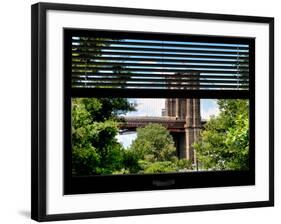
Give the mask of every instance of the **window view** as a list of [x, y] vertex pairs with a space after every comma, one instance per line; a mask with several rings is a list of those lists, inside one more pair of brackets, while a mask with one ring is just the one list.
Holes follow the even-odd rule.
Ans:
[[153, 34], [148, 35], [135, 33], [97, 31], [90, 34], [76, 34], [71, 37], [71, 68], [66, 75], [71, 74], [70, 100], [71, 128], [71, 158], [72, 176], [89, 175], [146, 174], [181, 172], [249, 170], [250, 83], [249, 68], [249, 45], [247, 40], [237, 39], [209, 38], [177, 36], [169, 36]]
[[215, 100], [211, 99], [195, 99], [173, 98], [164, 99], [148, 98], [74, 98], [72, 102], [72, 127], [73, 161], [73, 174], [81, 175], [86, 174], [114, 174], [180, 172], [184, 172], [208, 170], [247, 170], [249, 150], [248, 100], [226, 99]]

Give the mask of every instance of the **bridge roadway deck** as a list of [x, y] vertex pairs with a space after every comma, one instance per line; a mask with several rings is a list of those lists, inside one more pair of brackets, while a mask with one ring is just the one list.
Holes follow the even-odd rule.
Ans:
[[[119, 128], [124, 132], [130, 131], [134, 131], [138, 128], [146, 126], [148, 124], [153, 123], [157, 123], [162, 125], [167, 128], [170, 132], [185, 132], [185, 128], [186, 122], [184, 119], [178, 119], [175, 117], [162, 116], [162, 117], [142, 116], [125, 116], [127, 117], [122, 117], [120, 118], [122, 122], [120, 122]], [[202, 121], [203, 124], [206, 121]], [[197, 127], [200, 128], [202, 127]]]

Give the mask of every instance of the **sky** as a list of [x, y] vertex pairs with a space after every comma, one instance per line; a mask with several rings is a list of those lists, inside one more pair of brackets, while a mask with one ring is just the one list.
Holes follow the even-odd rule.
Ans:
[[[136, 111], [127, 113], [126, 116], [162, 116], [161, 113], [163, 108], [165, 108], [165, 99], [151, 99], [139, 98], [137, 99], [130, 99], [131, 102], [136, 104]], [[205, 119], [205, 120], [209, 119], [211, 115], [215, 115], [214, 116], [218, 115], [219, 111], [219, 110], [216, 99], [201, 99], [200, 102], [201, 115], [201, 119]], [[132, 133], [128, 134], [117, 135], [117, 140], [126, 148], [130, 146], [132, 142], [136, 137], [136, 133]]]

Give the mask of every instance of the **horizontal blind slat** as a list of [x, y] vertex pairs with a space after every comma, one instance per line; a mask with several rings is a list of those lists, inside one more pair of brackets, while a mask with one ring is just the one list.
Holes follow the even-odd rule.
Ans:
[[91, 57], [76, 55], [72, 55], [73, 60], [74, 59], [87, 60], [97, 61], [95, 60], [106, 61], [147, 61], [155, 63], [162, 63], [160, 62], [171, 63], [175, 62], [178, 63], [194, 63], [223, 64], [229, 64], [238, 63], [238, 61], [240, 65], [248, 65], [248, 60], [244, 59], [243, 60], [235, 58], [236, 59], [214, 59], [206, 58], [202, 60], [204, 58], [196, 58], [186, 57], [191, 59], [181, 59], [163, 58], [142, 58], [122, 57], [115, 57], [95, 56], [91, 56]]
[[[239, 55], [244, 56], [248, 55], [248, 52], [244, 52], [220, 51], [215, 51], [199, 49], [171, 49], [151, 48], [140, 48], [142, 47], [137, 48], [122, 46], [124, 47], [110, 47], [102, 46], [104, 47], [100, 47], [99, 50], [100, 51], [104, 53], [109, 52], [106, 50], [110, 50], [114, 52], [122, 51], [123, 52], [127, 52], [129, 53], [133, 51], [134, 52], [162, 52], [166, 54], [167, 53], [195, 53], [212, 54], [216, 54], [233, 55], [239, 53]], [[94, 52], [96, 48], [93, 47], [94, 50], [90, 50], [92, 49], [88, 47], [76, 46], [72, 48], [73, 52], [82, 52], [80, 51], [87, 52]]]
[[[129, 78], [121, 79], [121, 80], [118, 78], [108, 78], [104, 77], [100, 78], [94, 77], [84, 77], [84, 80], [79, 77], [73, 77], [72, 81], [79, 81], [79, 79], [82, 83], [85, 80], [95, 81], [99, 82], [108, 81], [112, 81], [112, 83], [117, 82], [124, 81], [133, 82], [146, 83], [144, 82], [153, 83], [160, 83], [179, 82], [184, 82], [193, 81], [195, 80], [191, 80], [173, 79], [154, 79], [136, 78]], [[225, 80], [207, 79], [200, 79], [199, 83], [232, 83], [237, 84], [238, 81], [236, 80]], [[244, 83], [248, 84], [248, 80], [242, 80], [238, 82], [242, 84]]]
[[123, 45], [142, 46], [149, 46], [168, 47], [186, 47], [184, 48], [193, 47], [203, 48], [214, 49], [218, 49], [235, 50], [239, 49], [240, 50], [246, 50], [250, 49], [246, 46], [240, 46], [237, 44], [233, 46], [228, 46], [222, 45], [224, 46], [216, 45], [208, 45], [203, 43], [199, 44], [194, 42], [189, 42], [189, 44], [186, 43], [188, 42], [182, 42], [177, 44], [166, 41], [163, 41], [163, 43], [158, 43], [135, 41], [112, 41], [108, 40], [100, 41], [99, 40], [95, 41], [85, 41], [73, 40], [72, 43], [74, 43], [73, 47], [74, 46], [78, 46], [76, 44], [80, 44], [84, 46], [87, 45], [107, 45], [114, 44]]
[[[71, 67], [81, 67], [92, 66], [96, 68], [101, 67], [110, 67], [123, 66], [124, 69], [129, 66], [140, 67], [164, 67], [183, 68], [192, 68], [196, 67], [205, 68], [227, 69], [237, 68], [237, 65], [233, 64], [231, 64], [227, 66], [219, 66], [215, 64], [215, 65], [198, 64], [192, 65], [188, 64], [165, 64], [159, 63], [161, 64], [143, 63], [125, 63], [105, 62], [93, 62], [85, 63], [73, 61], [72, 64], [73, 66]], [[248, 68], [248, 66], [246, 63], [245, 65], [241, 65], [240, 68]]]
[[[166, 85], [168, 84], [162, 84], [164, 85], [151, 83], [150, 84], [138, 83], [134, 84], [128, 83], [127, 84], [123, 86], [134, 87], [152, 87], [165, 88], [163, 89], [170, 87], [180, 87], [188, 89], [194, 89], [209, 88], [207, 89], [216, 88], [220, 88], [233, 89], [242, 88], [240, 89], [246, 88], [249, 86], [247, 85], [205, 85], [188, 85], [172, 84]], [[93, 83], [95, 84], [91, 84], [87, 87], [93, 86], [94, 87], [102, 86], [101, 87], [109, 86], [109, 87], [113, 86], [122, 87], [122, 84], [118, 83]], [[83, 84], [87, 84], [82, 82], [80, 83], [75, 82], [74, 86], [75, 88], [75, 84], [78, 87], [83, 86]]]
[[[180, 77], [178, 76], [174, 74], [158, 74], [157, 76], [154, 74], [139, 73], [133, 74], [119, 74], [111, 73], [113, 74], [105, 73], [91, 73], [93, 72], [88, 73], [84, 73], [74, 72], [73, 74], [72, 72], [72, 77], [79, 76], [86, 76], [84, 75], [91, 76], [107, 77], [112, 76], [119, 76], [122, 78], [123, 76], [128, 77], [126, 76], [135, 77], [151, 77], [156, 78], [154, 77], [163, 78], [170, 78], [174, 79], [175, 78], [179, 78]], [[181, 80], [189, 79], [189, 77], [192, 77], [193, 79], [208, 78], [226, 79], [230, 78], [231, 79], [247, 79], [249, 78], [248, 75], [230, 74], [224, 74], [220, 75], [216, 74], [211, 74], [205, 75], [207, 74], [202, 74], [202, 75], [198, 73], [198, 75], [194, 75], [187, 77], [183, 76], [180, 76]]]
[[[137, 74], [137, 72], [147, 72], [155, 74], [155, 75], [160, 74], [164, 72], [181, 72], [186, 73], [187, 70], [181, 69], [145, 69], [146, 68], [138, 69], [129, 68], [125, 70], [132, 72], [132, 74]], [[234, 74], [237, 72], [235, 71], [217, 70], [205, 70], [193, 69], [192, 72], [207, 73], [224, 74]], [[97, 70], [102, 71], [112, 71], [112, 69], [106, 68], [100, 68]], [[79, 69], [74, 67], [72, 70], [73, 72], [77, 72]], [[85, 69], [85, 71], [83, 72], [91, 71], [90, 69]], [[109, 74], [111, 73], [106, 73]], [[81, 69], [80, 67], [80, 71]], [[134, 72], [136, 73], [133, 73]]]
[[[103, 52], [102, 51], [103, 55], [107, 55], [124, 56], [124, 55], [129, 56], [137, 56], [146, 57], [150, 56], [157, 57], [164, 57], [183, 58], [204, 58], [223, 59], [237, 59], [237, 56], [227, 55], [217, 55], [211, 54], [207, 55], [201, 54], [196, 55], [194, 54], [175, 54], [167, 53], [163, 54], [159, 53], [151, 53], [147, 52], [143, 53], [135, 52], [122, 52], [106, 51], [108, 52]], [[97, 51], [84, 52], [82, 51], [74, 51], [73, 54], [77, 53], [80, 54], [86, 54], [90, 56], [91, 54], [94, 55], [101, 54], [101, 52]], [[243, 59], [248, 59], [248, 56], [240, 55], [240, 58]]]

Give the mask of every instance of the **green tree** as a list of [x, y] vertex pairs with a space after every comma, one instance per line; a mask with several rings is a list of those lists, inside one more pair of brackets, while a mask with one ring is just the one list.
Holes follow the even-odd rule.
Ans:
[[175, 154], [176, 150], [173, 139], [166, 128], [160, 124], [153, 124], [151, 123], [142, 128], [137, 128], [137, 138], [133, 142], [131, 146], [131, 150], [138, 155], [138, 158], [147, 160], [151, 162], [162, 161], [166, 161], [175, 159]]
[[118, 133], [118, 120], [117, 115], [134, 110], [134, 108], [126, 99], [120, 98], [74, 98], [72, 101], [72, 158], [73, 174], [79, 175], [102, 174], [109, 174], [114, 172], [123, 168], [123, 158], [124, 150], [121, 144], [117, 142], [115, 137]]
[[210, 119], [206, 124], [203, 131], [201, 133], [200, 140], [195, 143], [194, 146], [199, 164], [200, 168], [211, 170], [247, 170], [249, 166], [249, 117], [248, 113], [249, 109], [249, 104], [248, 100], [233, 99], [228, 99], [226, 100], [218, 100], [218, 103], [220, 111], [219, 115]]
[[142, 169], [141, 173], [159, 173], [174, 172], [178, 171], [178, 167], [177, 167], [175, 162], [169, 161], [163, 161], [151, 162], [153, 163], [143, 160], [142, 160], [139, 162]]
[[[81, 85], [85, 87], [94, 87], [110, 88], [114, 87], [121, 88], [125, 88], [127, 83], [131, 78], [131, 73], [127, 67], [123, 64], [124, 60], [119, 59], [118, 62], [110, 62], [109, 60], [105, 60], [102, 54], [103, 47], [108, 47], [112, 44], [117, 44], [123, 40], [121, 39], [104, 38], [92, 37], [84, 37], [75, 37], [74, 43], [76, 43], [72, 45], [72, 74], [75, 79], [72, 79], [72, 87], [81, 87]], [[104, 73], [104, 67], [112, 71], [112, 73]], [[108, 79], [112, 79], [109, 84]]]
[[192, 168], [192, 163], [190, 160], [182, 159], [178, 159], [175, 154], [176, 154], [176, 150], [173, 139], [169, 132], [165, 127], [160, 124], [153, 124], [151, 123], [142, 128], [137, 128], [137, 138], [133, 142], [130, 148], [130, 152], [133, 156], [129, 157], [137, 159], [138, 163], [133, 166], [138, 173], [154, 173], [173, 172], [191, 170]]

